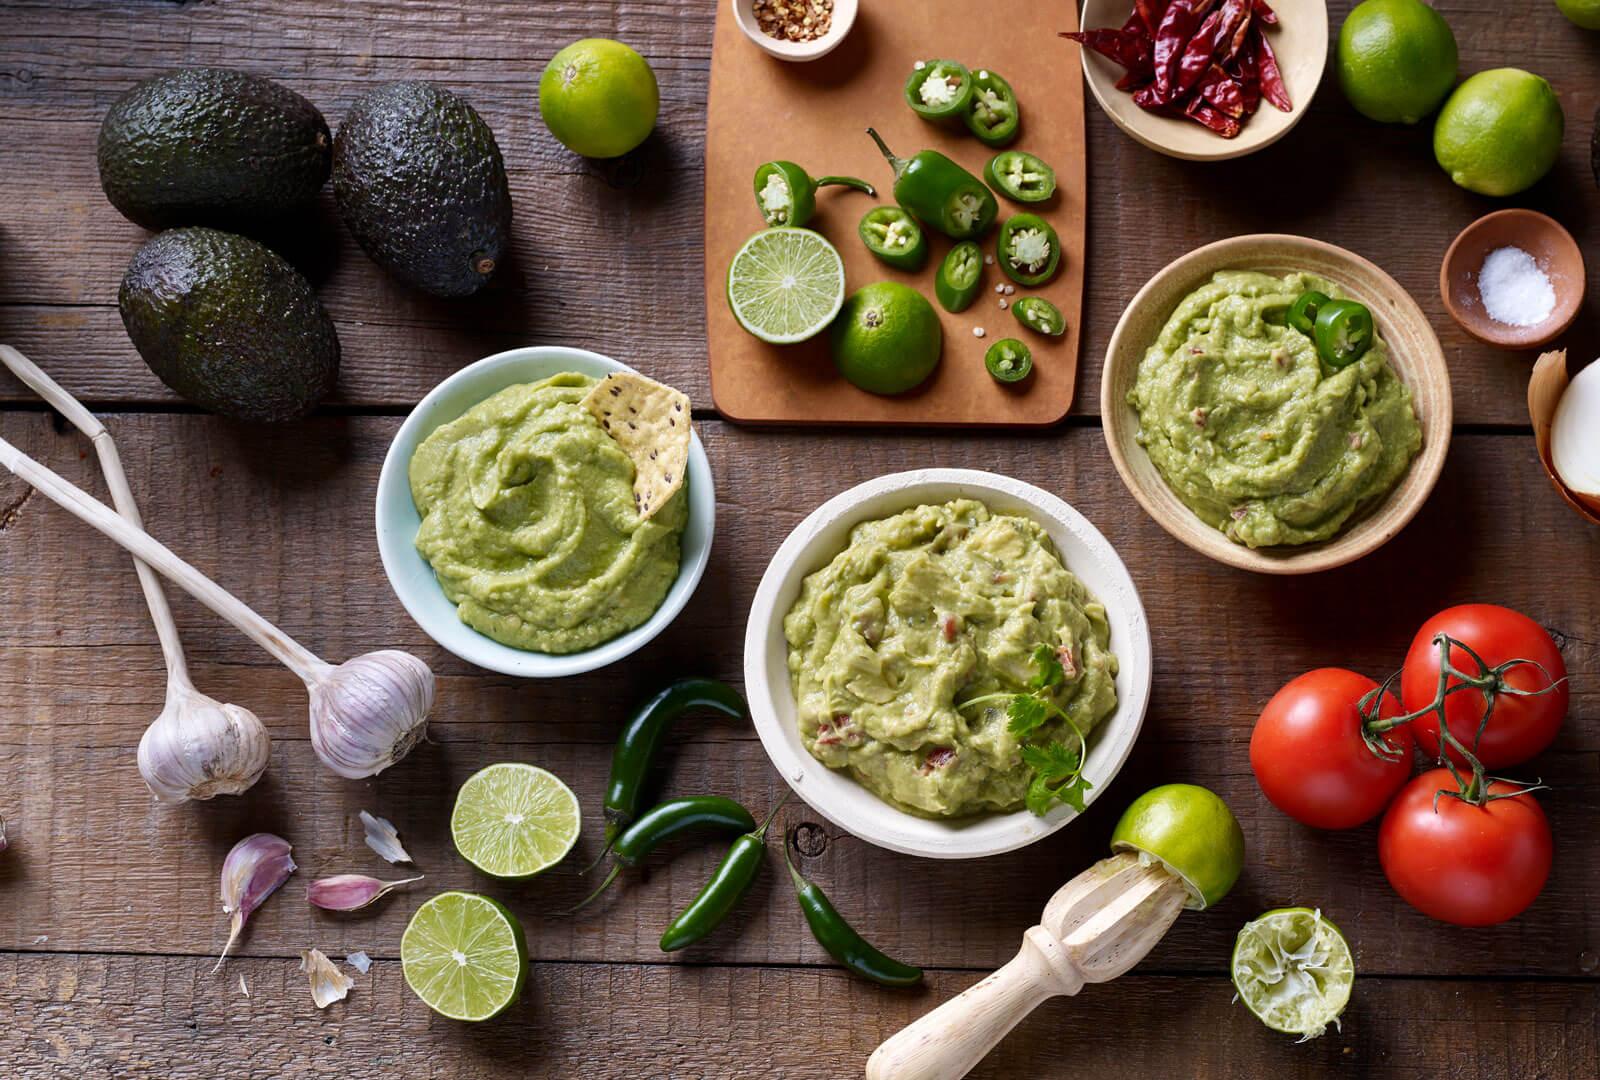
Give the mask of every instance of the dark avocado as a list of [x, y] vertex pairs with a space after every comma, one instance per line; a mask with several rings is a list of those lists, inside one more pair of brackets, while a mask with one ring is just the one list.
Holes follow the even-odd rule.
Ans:
[[381, 84], [354, 103], [337, 131], [333, 156], [333, 188], [341, 216], [367, 254], [388, 272], [422, 290], [444, 297], [468, 296], [484, 286], [500, 262], [510, 229], [511, 199], [503, 159], [490, 128], [464, 99], [441, 87], [418, 80]]
[[306, 279], [284, 259], [253, 239], [208, 228], [194, 227], [164, 231], [141, 247], [132, 258], [120, 288], [119, 307], [130, 338], [151, 369], [166, 385], [191, 402], [241, 421], [282, 421], [304, 416], [334, 389], [341, 352], [334, 325]]
[[267, 79], [225, 68], [177, 69], [140, 82], [115, 102], [101, 125], [97, 154], [101, 181], [108, 199], [129, 220], [150, 229], [203, 224], [259, 233], [312, 204], [331, 171], [331, 139], [324, 116], [308, 100]]

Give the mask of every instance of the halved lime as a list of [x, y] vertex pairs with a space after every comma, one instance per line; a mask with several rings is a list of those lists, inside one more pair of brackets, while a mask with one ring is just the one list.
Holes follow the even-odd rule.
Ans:
[[1336, 926], [1315, 910], [1301, 907], [1272, 910], [1246, 925], [1239, 931], [1231, 963], [1232, 980], [1241, 1000], [1270, 1029], [1301, 1036], [1301, 1042], [1321, 1035], [1330, 1021], [1336, 1024], [1350, 997], [1354, 979], [1354, 966], [1349, 946]]
[[728, 270], [728, 299], [734, 316], [747, 331], [764, 341], [775, 344], [790, 344], [809, 339], [827, 327], [839, 312], [846, 294], [843, 263], [835, 247], [819, 234], [804, 228], [774, 227], [755, 234], [737, 251]]
[[559, 862], [574, 845], [580, 830], [580, 815], [577, 797], [559, 778], [539, 767], [518, 763], [502, 763], [486, 767], [467, 779], [458, 793], [451, 819], [452, 840], [461, 856], [486, 873], [499, 878], [526, 878]]
[[1219, 901], [1233, 887], [1243, 867], [1244, 839], [1239, 823], [1225, 803], [1210, 790], [1196, 785], [1176, 783], [1153, 788], [1131, 803], [1113, 830], [1111, 850], [1141, 852], [1141, 860], [1155, 859], [1183, 880], [1190, 894], [1189, 909], [1203, 909]]
[[420, 907], [407, 926], [400, 944], [404, 976], [411, 989], [435, 1012], [456, 1020], [483, 1021], [498, 1015], [519, 999], [528, 969], [528, 953], [522, 924], [498, 902], [480, 895], [452, 891], [431, 898]]

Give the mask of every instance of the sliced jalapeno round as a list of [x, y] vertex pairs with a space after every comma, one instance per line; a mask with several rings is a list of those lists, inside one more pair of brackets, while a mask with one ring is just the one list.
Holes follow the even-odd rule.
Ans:
[[1330, 302], [1330, 298], [1322, 292], [1311, 290], [1300, 294], [1287, 310], [1286, 321], [1287, 325], [1307, 336], [1314, 338], [1316, 318], [1321, 307]]
[[969, 104], [963, 115], [967, 128], [984, 144], [991, 147], [1001, 147], [1011, 142], [1018, 134], [1020, 118], [1018, 102], [1009, 84], [997, 74], [988, 70], [980, 70], [972, 75], [972, 91]]
[[997, 193], [1017, 202], [1033, 203], [1047, 201], [1056, 191], [1056, 177], [1053, 169], [1041, 159], [1023, 151], [1008, 150], [992, 156], [986, 165], [983, 173], [986, 183]]
[[939, 120], [965, 115], [972, 101], [974, 92], [974, 80], [967, 67], [957, 62], [941, 58], [918, 63], [907, 80], [904, 89], [906, 103], [919, 115], [928, 120]]
[[1058, 237], [1052, 226], [1042, 218], [1029, 212], [1011, 216], [1001, 227], [997, 243], [997, 260], [1005, 273], [1019, 284], [1031, 287], [1041, 285], [1054, 276], [1059, 264], [1061, 251]]
[[925, 234], [915, 218], [904, 209], [897, 206], [878, 206], [864, 215], [858, 227], [858, 233], [866, 247], [883, 262], [896, 268], [915, 271], [923, 266], [928, 256], [928, 246]]
[[1032, 296], [1019, 299], [1012, 306], [1013, 315], [1027, 328], [1037, 333], [1048, 336], [1058, 336], [1065, 332], [1066, 322], [1062, 313], [1049, 301], [1041, 297]]
[[944, 308], [953, 313], [963, 311], [973, 303], [981, 286], [982, 268], [982, 251], [974, 241], [964, 241], [953, 246], [940, 266], [935, 279], [935, 295]]
[[989, 373], [1000, 382], [1007, 383], [1019, 382], [1027, 377], [1032, 369], [1032, 356], [1027, 346], [1017, 338], [1007, 338], [997, 341], [988, 348], [985, 357], [985, 366]]
[[1375, 326], [1370, 310], [1360, 303], [1348, 300], [1331, 300], [1321, 306], [1316, 317], [1314, 338], [1318, 351], [1325, 363], [1334, 368], [1342, 368], [1357, 361], [1371, 348], [1375, 335]]

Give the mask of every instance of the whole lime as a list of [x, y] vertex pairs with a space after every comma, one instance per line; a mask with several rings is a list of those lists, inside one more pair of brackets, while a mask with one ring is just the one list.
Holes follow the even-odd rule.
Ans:
[[1556, 7], [1572, 22], [1583, 29], [1600, 30], [1600, 0], [1556, 0]]
[[539, 83], [539, 104], [542, 117], [552, 134], [568, 148], [581, 155], [594, 158], [614, 158], [635, 149], [652, 131], [659, 109], [659, 89], [653, 70], [640, 54], [622, 42], [593, 38], [576, 41], [555, 54], [544, 70]]
[[831, 354], [837, 369], [854, 385], [872, 393], [890, 395], [908, 391], [929, 377], [939, 362], [942, 345], [942, 328], [930, 302], [914, 289], [896, 282], [882, 282], [865, 286], [846, 299], [830, 330]]
[[1111, 847], [1114, 851], [1135, 850], [1156, 859], [1185, 882], [1191, 896], [1188, 907], [1201, 910], [1220, 900], [1234, 885], [1243, 867], [1244, 837], [1236, 818], [1222, 799], [1206, 788], [1189, 784], [1167, 784], [1144, 793], [1129, 806], [1113, 830]]
[[1434, 130], [1434, 152], [1439, 165], [1463, 188], [1488, 196], [1508, 196], [1527, 189], [1549, 172], [1559, 156], [1564, 132], [1564, 114], [1552, 87], [1544, 79], [1520, 69], [1504, 68], [1478, 73], [1461, 84], [1441, 109]]
[[1341, 88], [1354, 108], [1368, 118], [1385, 123], [1415, 124], [1439, 106], [1454, 84], [1458, 69], [1458, 48], [1453, 32], [1437, 11], [1418, 0], [1365, 0], [1348, 15], [1338, 37], [1336, 56]]

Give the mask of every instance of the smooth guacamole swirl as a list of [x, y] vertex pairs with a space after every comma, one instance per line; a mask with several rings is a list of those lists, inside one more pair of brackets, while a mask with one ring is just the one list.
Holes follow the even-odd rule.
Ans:
[[[824, 568], [808, 576], [783, 622], [801, 739], [818, 762], [849, 771], [866, 787], [892, 805], [926, 816], [957, 816], [1022, 807], [1030, 775], [1001, 708], [957, 709], [959, 703], [985, 694], [1023, 691], [1034, 670], [1030, 655], [1041, 642], [1057, 650], [1067, 676], [1054, 699], [1086, 735], [1117, 706], [1114, 679], [1118, 668], [1104, 608], [1064, 565], [1044, 529], [1025, 517], [995, 514], [973, 499], [923, 506], [853, 528], [848, 545]], [[1030, 742], [1069, 741], [1066, 722], [1054, 719], [1029, 737]]]
[[530, 651], [569, 653], [590, 648], [642, 624], [659, 606], [677, 576], [688, 509], [686, 488], [678, 491], [652, 518], [641, 523], [633, 494], [634, 463], [579, 403], [596, 380], [567, 372], [539, 382], [508, 387], [432, 433], [417, 449], [408, 467], [412, 493], [422, 521], [415, 545], [431, 564], [444, 591], [466, 624], [501, 643]]
[[1279, 278], [1256, 272], [1223, 270], [1181, 302], [1144, 357], [1127, 400], [1140, 415], [1139, 440], [1170, 487], [1200, 518], [1250, 548], [1311, 543], [1335, 536], [1357, 512], [1388, 492], [1404, 474], [1421, 446], [1421, 429], [1413, 409], [1411, 391], [1396, 377], [1381, 337], [1357, 362], [1338, 370], [1323, 364], [1311, 339], [1285, 324], [1286, 310], [1301, 293], [1312, 289], [1336, 298], [1342, 295], [1336, 285], [1302, 272]]

